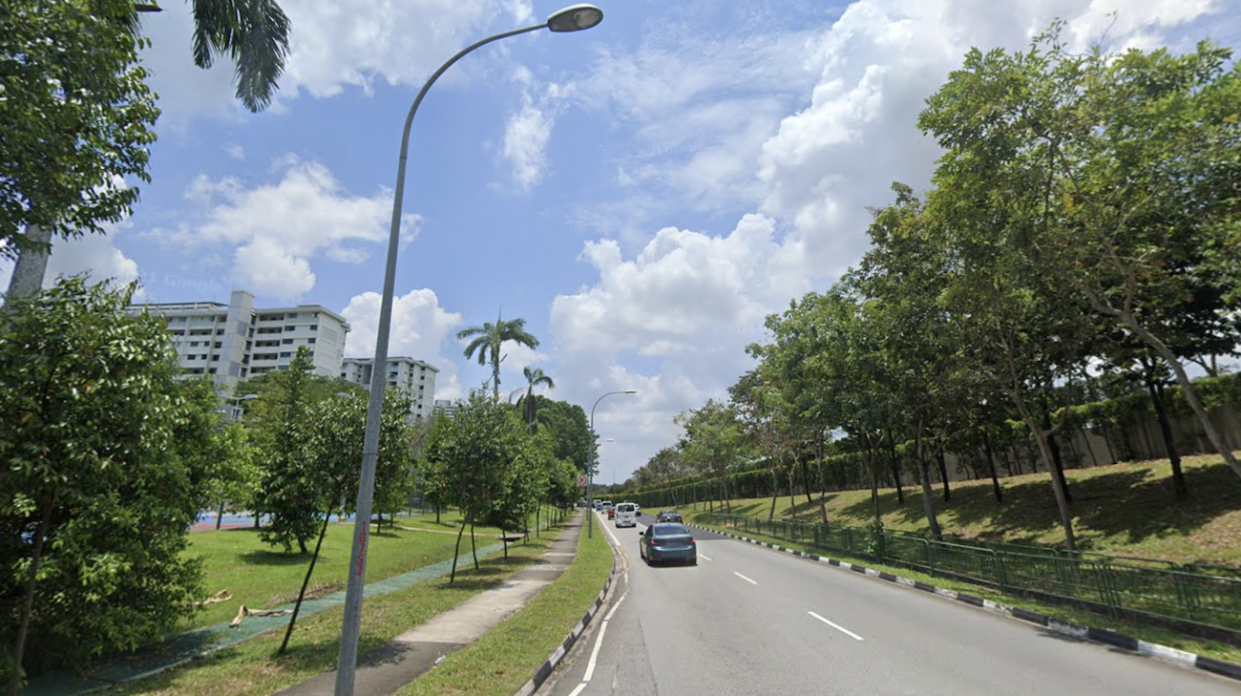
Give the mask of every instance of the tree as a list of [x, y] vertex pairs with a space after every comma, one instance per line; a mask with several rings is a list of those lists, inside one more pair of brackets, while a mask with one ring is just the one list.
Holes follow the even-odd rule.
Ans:
[[972, 50], [920, 116], [919, 124], [948, 150], [936, 173], [936, 182], [961, 200], [957, 210], [987, 213], [996, 205], [1020, 212], [1012, 221], [1014, 246], [1037, 268], [1079, 293], [1095, 312], [1150, 346], [1171, 370], [1210, 441], [1239, 476], [1241, 466], [1209, 417], [1173, 347], [1175, 330], [1167, 323], [1185, 296], [1204, 284], [1219, 286], [1224, 293], [1235, 274], [1219, 256], [1235, 233], [1241, 128], [1235, 106], [1241, 99], [1241, 67], [1229, 65], [1230, 51], [1203, 42], [1192, 52], [1176, 57], [1166, 50], [1108, 55], [1097, 47], [1084, 55], [1070, 55], [1058, 43], [1062, 24], [1056, 23], [1023, 53]]
[[731, 513], [727, 477], [736, 462], [750, 453], [734, 408], [730, 405], [710, 398], [702, 407], [696, 410], [679, 414], [673, 421], [685, 431], [679, 444], [684, 460], [704, 477], [714, 478], [719, 488], [719, 497]]
[[269, 523], [259, 535], [266, 543], [283, 546], [287, 552], [295, 542], [301, 554], [309, 553], [306, 542], [315, 536], [317, 514], [321, 508], [320, 502], [326, 493], [322, 479], [304, 454], [302, 443], [310, 402], [306, 393], [310, 378], [311, 364], [308, 348], [301, 346], [287, 369], [272, 374], [267, 381], [270, 390], [254, 408], [256, 415], [253, 420], [264, 473], [260, 496], [260, 510], [269, 516]]
[[554, 382], [550, 376], [546, 375], [541, 368], [531, 368], [526, 365], [523, 369], [523, 374], [527, 380], [528, 384], [526, 393], [519, 402], [518, 406], [523, 408], [524, 418], [531, 432], [533, 432], [537, 407], [537, 403], [533, 396], [535, 387], [542, 385], [552, 389], [556, 388]]
[[478, 365], [491, 365], [493, 376], [493, 397], [499, 399], [501, 351], [503, 343], [511, 341], [532, 349], [538, 347], [539, 340], [525, 330], [526, 320], [521, 318], [505, 321], [499, 315], [495, 324], [488, 322], [480, 326], [472, 326], [457, 332], [457, 340], [473, 339], [464, 350], [464, 356], [469, 360], [477, 354]]
[[[185, 555], [187, 531], [203, 497], [194, 484], [206, 476], [186, 454], [210, 443], [214, 413], [186, 395], [187, 387], [176, 382], [178, 367], [163, 322], [151, 316], [126, 314], [135, 286], [89, 285], [85, 277], [73, 277], [35, 295], [12, 299], [0, 330], [0, 462], [0, 598], [0, 635], [9, 653], [4, 665], [10, 695], [16, 695], [25, 672], [73, 664], [154, 640], [173, 628], [202, 592], [199, 563]], [[40, 646], [33, 654], [24, 650], [27, 644]]]
[[[287, 645], [319, 555], [323, 540], [333, 509], [345, 513], [354, 512], [347, 493], [358, 488], [368, 399], [362, 392], [335, 396], [310, 404], [305, 410], [305, 422], [299, 430], [301, 449], [299, 459], [304, 463], [298, 483], [301, 492], [314, 510], [313, 521], [322, 518], [315, 547], [292, 616], [279, 652], [283, 653]], [[410, 430], [406, 423], [410, 402], [397, 391], [386, 391], [381, 415], [379, 449], [375, 477], [376, 500], [391, 508], [391, 501], [399, 496], [398, 509], [404, 502], [408, 486]]]
[[124, 181], [131, 176], [147, 182], [148, 146], [156, 139], [152, 128], [158, 113], [137, 56], [145, 42], [132, 36], [136, 18], [132, 0], [67, 0], [63, 2], [11, 0], [0, 14], [0, 82], [5, 88], [0, 104], [0, 127], [6, 135], [0, 141], [0, 257], [12, 259], [27, 251], [46, 252], [51, 234], [67, 238], [102, 232], [104, 223], [119, 221], [130, 213], [139, 191]]
[[442, 503], [458, 507], [463, 513], [462, 526], [458, 534], [450, 582], [455, 581], [456, 559], [460, 554], [460, 542], [467, 526], [472, 530], [475, 523], [489, 519], [500, 502], [504, 500], [512, 483], [513, 471], [512, 463], [520, 457], [525, 430], [517, 415], [506, 405], [477, 391], [472, 391], [467, 401], [458, 407], [451, 418], [441, 419], [434, 428], [426, 453], [423, 474], [425, 480], [438, 491], [437, 497]]
[[532, 397], [537, 404], [535, 425], [537, 429], [541, 426], [553, 435], [554, 457], [568, 461], [582, 473], [586, 472], [595, 445], [586, 412], [580, 405], [549, 399], [537, 394]]

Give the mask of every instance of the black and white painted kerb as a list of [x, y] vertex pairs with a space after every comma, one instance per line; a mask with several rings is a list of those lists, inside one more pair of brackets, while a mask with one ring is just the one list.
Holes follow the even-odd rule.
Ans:
[[736, 539], [774, 550], [841, 568], [938, 595], [1006, 616], [1023, 620], [1075, 638], [1103, 643], [1139, 654], [1210, 672], [1241, 681], [1241, 665], [1221, 661], [1206, 656], [1140, 640], [1124, 634], [1065, 621], [1034, 612], [928, 584], [847, 562], [789, 548], [714, 529], [691, 524], [686, 526]]
[[617, 563], [614, 551], [614, 562], [612, 570], [605, 581], [602, 589], [586, 612], [563, 642], [536, 671], [533, 677], [514, 693], [514, 696], [530, 696], [544, 683], [589, 625], [594, 617], [599, 611], [614, 579], [617, 574]]

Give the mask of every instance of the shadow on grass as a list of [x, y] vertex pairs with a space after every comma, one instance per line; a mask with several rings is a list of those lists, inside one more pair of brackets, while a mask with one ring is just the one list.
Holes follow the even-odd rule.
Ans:
[[276, 550], [256, 550], [240, 553], [238, 557], [245, 565], [268, 566], [280, 566], [301, 565], [308, 564], [313, 555], [310, 551], [304, 554], [294, 551], [287, 552]]
[[[1184, 500], [1176, 500], [1169, 477], [1153, 476], [1148, 468], [1121, 469], [1104, 473], [1069, 479], [1074, 501], [1071, 506], [1080, 549], [1105, 548], [1109, 539], [1135, 545], [1153, 537], [1190, 534], [1225, 513], [1241, 509], [1241, 481], [1223, 463], [1213, 466], [1188, 468], [1184, 474], [1191, 495]], [[970, 485], [953, 488], [951, 502], [945, 503], [936, 488], [934, 505], [946, 534], [954, 533], [954, 528], [982, 540], [1016, 543], [1036, 543], [1049, 530], [1058, 530], [1060, 521], [1049, 476], [1031, 480], [1004, 483], [1004, 503], [995, 502], [989, 485]], [[894, 491], [884, 491], [879, 495], [881, 511], [887, 521], [926, 530], [921, 489], [907, 490], [905, 505], [897, 505]], [[840, 510], [855, 524], [873, 515], [869, 497]], [[969, 532], [981, 528], [975, 535]]]

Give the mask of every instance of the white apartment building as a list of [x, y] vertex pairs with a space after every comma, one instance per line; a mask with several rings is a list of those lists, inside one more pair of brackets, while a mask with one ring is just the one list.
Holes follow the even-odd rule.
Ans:
[[435, 413], [442, 414], [446, 416], [451, 417], [459, 405], [459, 401], [455, 401], [447, 399], [434, 400], [433, 409]]
[[301, 345], [309, 349], [315, 374], [331, 377], [340, 375], [345, 339], [350, 327], [342, 316], [320, 305], [305, 305], [267, 309], [254, 309], [254, 296], [247, 291], [237, 290], [231, 293], [229, 304], [204, 302], [133, 304], [129, 311], [136, 313], [145, 312], [165, 318], [182, 367], [188, 375], [212, 375], [219, 387], [231, 392], [240, 380], [286, 368]]
[[[391, 357], [387, 357], [387, 383], [389, 388], [399, 389], [412, 400], [410, 421], [419, 421], [430, 417], [434, 401], [435, 385], [438, 368], [423, 361], [401, 356]], [[344, 358], [341, 365], [340, 378], [358, 384], [369, 390], [373, 372], [373, 358]]]

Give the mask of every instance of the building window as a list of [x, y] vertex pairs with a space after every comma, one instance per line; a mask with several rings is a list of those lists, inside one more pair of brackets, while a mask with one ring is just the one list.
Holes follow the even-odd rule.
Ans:
[[281, 344], [289, 345], [293, 344], [294, 340], [295, 339], [283, 339]]
[[315, 344], [316, 340], [314, 337], [312, 337], [308, 339], [308, 344]]
[[289, 358], [293, 356], [294, 355], [290, 352], [281, 352], [279, 355], [280, 358]]
[[218, 349], [222, 348], [222, 342], [218, 341], [214, 343], [214, 348]]
[[290, 313], [285, 315], [285, 319], [291, 320], [295, 319], [299, 316], [295, 313]]

